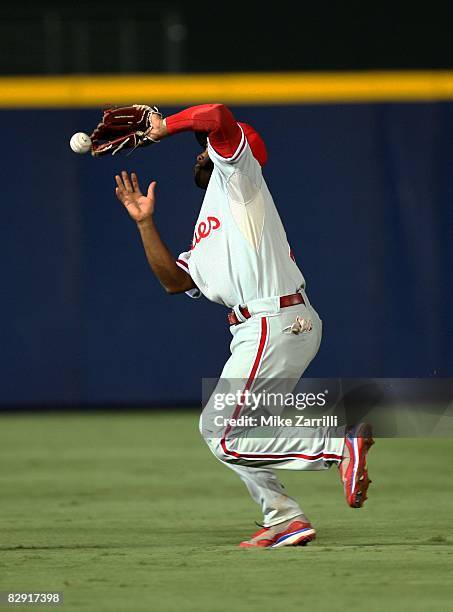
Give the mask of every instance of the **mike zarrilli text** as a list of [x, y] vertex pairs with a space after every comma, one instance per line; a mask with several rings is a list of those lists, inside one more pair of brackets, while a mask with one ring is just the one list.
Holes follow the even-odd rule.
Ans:
[[214, 420], [215, 425], [219, 427], [270, 427], [307, 427], [311, 428], [326, 427], [338, 427], [338, 416], [334, 415], [325, 415], [321, 417], [313, 418], [309, 418], [302, 415], [296, 415], [290, 418], [273, 415], [263, 415], [259, 417], [248, 415], [239, 416], [238, 418], [229, 418], [221, 415], [217, 415]]

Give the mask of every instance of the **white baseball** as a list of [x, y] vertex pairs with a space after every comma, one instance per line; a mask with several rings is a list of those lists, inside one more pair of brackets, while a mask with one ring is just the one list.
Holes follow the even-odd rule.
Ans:
[[70, 140], [70, 146], [73, 152], [80, 154], [84, 154], [88, 152], [91, 148], [92, 144], [91, 138], [85, 133], [80, 132], [73, 135]]

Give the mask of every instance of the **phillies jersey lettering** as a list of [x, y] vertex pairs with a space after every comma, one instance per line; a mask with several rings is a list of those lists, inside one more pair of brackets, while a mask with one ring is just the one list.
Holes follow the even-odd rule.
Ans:
[[210, 300], [231, 308], [258, 299], [293, 294], [306, 285], [300, 269], [290, 255], [290, 249], [284, 228], [262, 174], [261, 167], [254, 157], [243, 133], [242, 140], [235, 154], [229, 160], [222, 157], [208, 144], [208, 151], [214, 167], [196, 225], [191, 249], [179, 255], [177, 264], [190, 274], [198, 289], [187, 293], [193, 297], [198, 297], [200, 292]]
[[212, 216], [208, 216], [206, 221], [200, 221], [197, 226], [195, 230], [191, 247], [192, 251], [198, 243], [203, 239], [208, 237], [212, 231], [217, 229], [221, 226], [220, 220], [216, 217]]

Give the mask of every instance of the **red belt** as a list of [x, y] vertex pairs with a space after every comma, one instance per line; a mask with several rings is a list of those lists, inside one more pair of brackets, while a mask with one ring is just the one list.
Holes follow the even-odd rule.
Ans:
[[[300, 304], [304, 304], [305, 306], [305, 301], [300, 293], [297, 293], [289, 295], [279, 297], [280, 303], [280, 308], [284, 308], [295, 305]], [[238, 318], [234, 310], [233, 310], [228, 313], [228, 320], [230, 325], [236, 325], [242, 323]], [[239, 310], [244, 318], [247, 319], [251, 318], [251, 315], [247, 307], [248, 306], [239, 306]]]

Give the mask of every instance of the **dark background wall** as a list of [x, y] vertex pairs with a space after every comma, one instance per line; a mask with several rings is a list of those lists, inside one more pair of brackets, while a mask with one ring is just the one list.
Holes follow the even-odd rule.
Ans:
[[[144, 184], [153, 177], [158, 180], [157, 222], [174, 254], [187, 249], [203, 194], [192, 184], [192, 163], [198, 149], [192, 136], [187, 134], [129, 156], [95, 160], [88, 156], [76, 156], [67, 147], [72, 132], [89, 129], [98, 119], [98, 110], [2, 111], [3, 139], [12, 145], [3, 159], [1, 244], [2, 256], [1, 344], [0, 367], [2, 383], [1, 404], [186, 403], [199, 401], [201, 376], [217, 376], [228, 354], [229, 335], [224, 309], [203, 299], [196, 301], [183, 296], [166, 296], [148, 269], [136, 229], [113, 195], [113, 175], [122, 168], [137, 170]], [[271, 155], [265, 174], [287, 228], [292, 249], [307, 278], [309, 295], [324, 320], [325, 338], [319, 354], [309, 371], [310, 376], [447, 376], [453, 367], [453, 329], [449, 309], [453, 296], [452, 272], [453, 106], [447, 103], [260, 107], [237, 107], [237, 116], [254, 124], [264, 135]], [[36, 128], [46, 138], [44, 147], [35, 136]]]
[[452, 9], [446, 3], [418, 3], [298, 2], [280, 2], [268, 5], [261, 2], [169, 2], [101, 0], [90, 2], [64, 3], [58, 0], [41, 0], [2, 5], [0, 9], [0, 74], [91, 72], [191, 72], [299, 70], [357, 70], [445, 68], [453, 67], [453, 46], [451, 42]]

